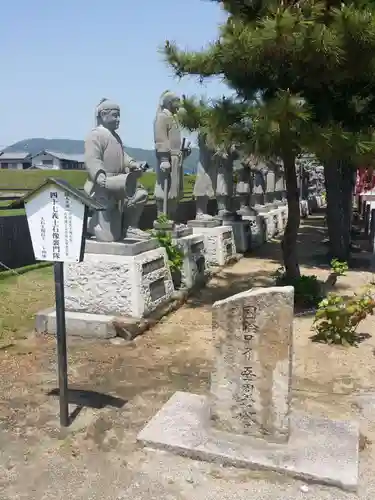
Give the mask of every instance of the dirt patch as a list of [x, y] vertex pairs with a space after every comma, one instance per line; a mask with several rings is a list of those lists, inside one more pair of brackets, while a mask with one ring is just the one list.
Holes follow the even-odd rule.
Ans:
[[[55, 339], [48, 337], [30, 337], [0, 351], [0, 470], [0, 498], [95, 498], [88, 495], [94, 487], [105, 499], [120, 488], [149, 460], [147, 454], [136, 442], [136, 435], [176, 390], [204, 393], [208, 391], [212, 364], [211, 339], [211, 306], [214, 301], [255, 286], [267, 286], [273, 283], [270, 274], [280, 266], [279, 244], [272, 242], [252, 257], [244, 258], [233, 266], [220, 272], [199, 295], [190, 298], [185, 305], [164, 319], [145, 334], [126, 344], [118, 345], [102, 342], [70, 342], [69, 347], [69, 388], [81, 391], [71, 409], [77, 416], [69, 430], [61, 430], [58, 419], [58, 399], [56, 395], [56, 358]], [[375, 338], [371, 337], [356, 348], [346, 348], [312, 343], [310, 339], [312, 317], [297, 317], [294, 326], [294, 367], [293, 386], [294, 408], [336, 418], [361, 417], [361, 407], [354, 404], [357, 394], [374, 388], [374, 366]], [[362, 423], [362, 452], [372, 461], [375, 429], [370, 417]], [[340, 284], [351, 292], [369, 283], [370, 273], [350, 271], [347, 276], [339, 279]], [[325, 279], [330, 270], [315, 267], [304, 254], [302, 271]], [[45, 300], [51, 301], [51, 277], [42, 275], [39, 287]], [[21, 289], [25, 299], [24, 285], [31, 292], [31, 285], [17, 283], [15, 290], [8, 290], [8, 296], [16, 299]], [[375, 321], [371, 318], [363, 323], [360, 332], [374, 332]], [[230, 473], [244, 481], [247, 476], [257, 480], [259, 474], [239, 472]], [[309, 246], [314, 238], [321, 238], [320, 228], [306, 236]], [[225, 471], [215, 469], [212, 475], [225, 476]], [[61, 497], [49, 492], [53, 486], [59, 490]], [[35, 299], [33, 307], [40, 303]], [[264, 480], [263, 472], [258, 478]], [[109, 402], [120, 401], [118, 405]]]

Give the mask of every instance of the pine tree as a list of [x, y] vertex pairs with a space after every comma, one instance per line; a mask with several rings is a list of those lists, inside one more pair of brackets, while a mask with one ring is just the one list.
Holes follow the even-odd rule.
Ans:
[[[245, 140], [249, 138], [261, 151], [267, 142], [273, 153], [278, 154], [284, 162], [289, 210], [289, 218], [283, 242], [283, 255], [287, 273], [291, 278], [299, 275], [297, 252], [297, 235], [299, 223], [299, 202], [295, 171], [295, 157], [308, 143], [315, 144], [316, 151], [326, 150], [320, 143], [328, 144], [322, 130], [334, 137], [338, 129], [340, 138], [355, 137], [368, 132], [375, 123], [375, 19], [373, 2], [363, 0], [343, 1], [329, 0], [318, 2], [314, 0], [226, 0], [220, 3], [228, 14], [227, 21], [221, 26], [218, 38], [201, 52], [191, 52], [182, 50], [166, 41], [165, 56], [177, 76], [196, 75], [203, 79], [214, 75], [221, 76], [236, 95], [230, 104], [249, 116], [230, 128]], [[341, 169], [346, 180], [351, 175], [350, 167], [353, 163], [353, 154], [348, 157], [340, 154], [332, 168], [345, 164]], [[330, 160], [339, 151], [331, 149]], [[260, 97], [255, 108], [256, 96]], [[260, 133], [264, 129], [263, 139]]]

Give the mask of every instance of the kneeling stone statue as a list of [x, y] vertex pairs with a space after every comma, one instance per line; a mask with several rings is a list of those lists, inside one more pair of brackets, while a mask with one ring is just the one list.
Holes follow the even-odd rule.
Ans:
[[106, 210], [95, 212], [89, 221], [87, 231], [99, 241], [111, 242], [120, 241], [126, 238], [147, 239], [151, 236], [138, 228], [140, 217], [148, 198], [148, 193], [144, 188], [139, 186], [138, 181], [144, 170], [146, 163], [138, 162], [125, 153], [121, 139], [116, 132], [120, 122], [120, 107], [115, 103], [107, 99], [102, 99], [96, 110], [96, 117], [97, 125], [90, 133], [85, 141], [85, 166], [89, 175], [84, 187], [86, 193], [104, 206]]

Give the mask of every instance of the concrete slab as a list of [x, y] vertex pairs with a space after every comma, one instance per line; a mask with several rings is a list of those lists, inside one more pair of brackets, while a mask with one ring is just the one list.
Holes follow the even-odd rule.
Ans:
[[208, 228], [217, 227], [222, 225], [221, 221], [217, 219], [209, 219], [205, 220], [191, 220], [187, 222], [188, 226], [192, 228]]
[[287, 444], [272, 444], [260, 439], [213, 430], [209, 426], [209, 411], [206, 397], [177, 391], [168, 402], [139, 434], [137, 440], [146, 446], [169, 451], [194, 459], [218, 463], [229, 466], [252, 469], [267, 469], [287, 474], [305, 480], [339, 487], [345, 490], [356, 491], [358, 483], [359, 441], [359, 427], [356, 422], [346, 421], [337, 421], [297, 414], [292, 417], [292, 428], [290, 440]]
[[85, 253], [98, 254], [130, 256], [134, 256], [144, 252], [158, 248], [160, 246], [156, 238], [152, 238], [148, 240], [139, 240], [127, 238], [120, 242], [101, 242], [94, 240], [86, 240], [85, 245]]
[[[116, 330], [114, 324], [115, 318], [117, 317], [99, 314], [92, 314], [68, 311], [65, 312], [66, 330], [68, 336], [85, 337], [103, 339], [112, 338], [116, 336]], [[38, 312], [36, 315], [36, 330], [39, 334], [43, 333], [56, 334], [56, 314], [55, 309], [51, 308]]]

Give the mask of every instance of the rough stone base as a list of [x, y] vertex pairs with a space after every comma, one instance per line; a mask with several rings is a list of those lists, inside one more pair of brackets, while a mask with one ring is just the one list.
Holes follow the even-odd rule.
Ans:
[[204, 283], [206, 279], [205, 250], [204, 241], [204, 236], [201, 234], [197, 234], [178, 238], [173, 240], [174, 244], [182, 251], [184, 256], [183, 265], [181, 272], [181, 284], [188, 289], [190, 289]]
[[251, 236], [250, 223], [244, 217], [244, 220], [231, 221], [227, 221], [226, 225], [232, 227], [233, 235], [235, 243], [236, 251], [243, 254], [248, 252], [251, 247]]
[[265, 243], [265, 226], [263, 218], [259, 215], [243, 215], [242, 218], [249, 222], [250, 226], [251, 236], [251, 248], [257, 248], [261, 246]]
[[235, 435], [229, 433], [210, 430], [208, 426], [208, 407], [206, 397], [182, 392], [177, 392], [139, 434], [138, 439], [143, 445], [172, 452], [195, 459], [220, 463], [230, 466], [253, 469], [269, 469], [309, 481], [336, 486], [346, 490], [356, 491], [358, 483], [359, 439], [359, 426], [354, 421], [336, 421], [323, 418], [315, 418], [301, 414], [295, 415], [292, 421], [292, 433], [287, 445], [269, 444], [265, 440]]
[[[114, 316], [144, 317], [164, 303], [169, 301], [174, 289], [170, 271], [167, 262], [166, 250], [161, 247], [134, 255], [126, 255], [102, 253], [85, 253], [83, 262], [75, 264], [65, 264], [65, 305], [67, 311]], [[102, 243], [97, 243], [98, 251]]]
[[267, 212], [259, 213], [263, 221], [263, 223], [265, 227], [265, 239], [266, 241], [270, 241], [273, 237], [275, 234], [274, 220], [273, 215], [271, 211]]
[[233, 232], [231, 226], [220, 226], [216, 227], [192, 227], [193, 231], [193, 234], [198, 234], [204, 236], [206, 262], [208, 266], [223, 266], [227, 264], [236, 253], [236, 249]]

